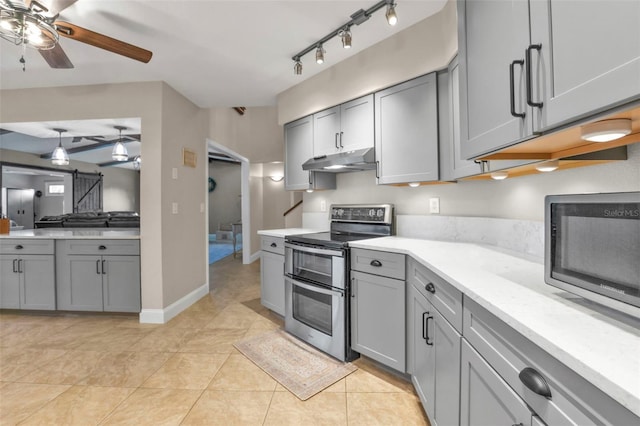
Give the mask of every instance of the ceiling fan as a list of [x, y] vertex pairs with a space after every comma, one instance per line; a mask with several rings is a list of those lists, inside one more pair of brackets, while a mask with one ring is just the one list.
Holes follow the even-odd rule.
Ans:
[[[74, 3], [78, 0], [0, 0], [0, 37], [17, 45], [29, 46], [38, 50], [43, 57], [52, 68], [75, 68], [58, 42], [60, 36], [73, 39], [141, 62], [148, 63], [152, 56], [152, 52], [136, 46], [78, 26], [74, 24], [57, 20], [60, 12]], [[20, 60], [24, 69], [24, 56]]]

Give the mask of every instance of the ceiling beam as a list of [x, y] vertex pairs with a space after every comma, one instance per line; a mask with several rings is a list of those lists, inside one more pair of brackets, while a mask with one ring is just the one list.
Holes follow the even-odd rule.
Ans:
[[129, 159], [124, 161], [113, 161], [101, 163], [98, 163], [97, 166], [102, 167], [109, 167], [124, 164], [130, 163], [135, 161], [134, 157], [129, 157]]

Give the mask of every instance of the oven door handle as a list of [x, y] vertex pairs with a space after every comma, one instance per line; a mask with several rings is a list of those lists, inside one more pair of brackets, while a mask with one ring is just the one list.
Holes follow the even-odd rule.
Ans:
[[285, 248], [289, 248], [297, 251], [323, 255], [343, 257], [344, 253], [342, 251], [332, 250], [324, 248], [315, 248], [298, 245], [295, 244], [285, 243]]
[[318, 286], [306, 284], [299, 281], [288, 278], [286, 279], [294, 285], [314, 292], [332, 296], [338, 293], [342, 297], [344, 297], [344, 293], [339, 290], [331, 290]]

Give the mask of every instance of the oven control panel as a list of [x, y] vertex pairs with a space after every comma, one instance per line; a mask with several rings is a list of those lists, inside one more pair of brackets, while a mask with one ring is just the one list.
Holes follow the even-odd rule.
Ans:
[[332, 205], [330, 210], [331, 214], [331, 221], [345, 222], [385, 223], [389, 224], [392, 222], [393, 212], [393, 205], [389, 204], [384, 204], [380, 205]]

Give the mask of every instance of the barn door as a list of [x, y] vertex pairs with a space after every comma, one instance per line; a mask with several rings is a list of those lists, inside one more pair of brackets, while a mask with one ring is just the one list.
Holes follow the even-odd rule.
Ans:
[[103, 205], [102, 192], [103, 194], [103, 175], [100, 173], [83, 173], [76, 170], [73, 174], [73, 209], [74, 213], [102, 211]]

